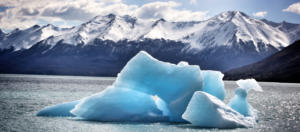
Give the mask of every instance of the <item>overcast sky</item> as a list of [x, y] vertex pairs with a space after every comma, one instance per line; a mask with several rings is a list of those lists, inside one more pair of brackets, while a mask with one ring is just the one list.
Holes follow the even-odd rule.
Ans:
[[170, 21], [204, 20], [225, 11], [232, 10], [239, 10], [251, 16], [259, 18], [265, 18], [277, 22], [286, 21], [296, 23], [300, 23], [300, 0], [176, 0], [172, 1], [164, 0], [159, 1], [155, 0], [0, 0], [0, 28], [9, 31], [16, 28], [24, 29], [36, 24], [43, 25], [50, 23], [62, 27], [69, 27], [80, 24], [91, 19], [93, 17], [99, 15], [105, 15], [111, 13], [119, 15], [129, 15], [145, 19], [153, 19], [164, 18]]

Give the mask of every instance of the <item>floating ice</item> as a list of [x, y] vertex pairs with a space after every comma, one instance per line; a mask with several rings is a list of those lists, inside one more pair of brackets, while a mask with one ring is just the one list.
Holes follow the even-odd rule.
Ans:
[[186, 107], [194, 92], [197, 91], [202, 90], [203, 85], [203, 81], [201, 73], [199, 66], [194, 65], [190, 65], [186, 62], [181, 62], [176, 65], [160, 61], [154, 58], [147, 53], [143, 51], [141, 51], [134, 57], [129, 61], [120, 73], [117, 78], [113, 86], [120, 89], [124, 88], [128, 88], [134, 90], [146, 93], [152, 95], [156, 95], [166, 102], [168, 108], [170, 113], [170, 121], [175, 122], [182, 122], [184, 121], [181, 117]]
[[72, 117], [76, 115], [73, 115], [71, 112], [70, 114], [70, 110], [72, 110], [75, 106], [76, 105], [79, 103], [79, 100], [75, 101], [65, 103], [52, 106], [47, 107], [39, 111], [39, 112], [35, 115], [40, 116], [68, 116]]
[[156, 122], [160, 121], [181, 122], [189, 122], [196, 126], [203, 127], [225, 128], [250, 127], [256, 123], [256, 110], [249, 105], [246, 99], [248, 91], [252, 89], [259, 91], [263, 90], [254, 79], [242, 80], [236, 81], [240, 88], [235, 91], [236, 95], [230, 100], [229, 106], [223, 103], [226, 93], [224, 88], [224, 84], [222, 80], [223, 74], [217, 71], [200, 71], [199, 67], [194, 65], [190, 65], [186, 62], [181, 62], [176, 65], [160, 61], [154, 58], [144, 51], [141, 51], [129, 61], [119, 74], [115, 82], [110, 86], [101, 92], [77, 101], [47, 107], [38, 112], [36, 116], [75, 116], [87, 120], [129, 122], [127, 121], [140, 122]]
[[[144, 51], [142, 51], [130, 60], [119, 74], [114, 84], [102, 92], [86, 98], [82, 100], [72, 111], [73, 114], [79, 117], [90, 120], [107, 121], [155, 121], [160, 120], [161, 117], [168, 117], [170, 122], [186, 122], [181, 117], [193, 94], [196, 91], [202, 90], [203, 84], [203, 80], [199, 66], [194, 65], [190, 65], [186, 62], [181, 62], [177, 65], [160, 61], [154, 58]], [[54, 107], [67, 111], [71, 110], [65, 105], [58, 105]], [[61, 114], [54, 111], [51, 115], [55, 116]]]
[[182, 116], [185, 120], [189, 121], [192, 125], [200, 127], [217, 128], [230, 128], [245, 127], [249, 127], [253, 126], [256, 122], [254, 118], [252, 117], [246, 117], [237, 112], [229, 107], [216, 97], [209, 94], [201, 91], [196, 91], [198, 92], [195, 92], [191, 100], [188, 105], [186, 110]]
[[252, 89], [256, 91], [260, 91], [261, 92], [263, 91], [259, 84], [253, 79], [247, 79], [245, 80], [239, 80], [236, 82], [238, 85], [240, 87], [235, 90], [235, 96], [230, 100], [229, 105], [231, 108], [237, 111], [243, 115], [246, 116], [256, 116], [256, 111], [252, 106], [248, 104], [247, 97], [248, 92]]
[[218, 71], [203, 70], [202, 73], [204, 81], [203, 91], [208, 93], [214, 96], [215, 96], [221, 100], [225, 100], [224, 99], [226, 95], [226, 92], [224, 86], [223, 78], [224, 76], [225, 75]]
[[164, 107], [165, 103], [160, 101], [159, 97], [153, 97], [147, 94], [137, 91], [125, 88], [118, 89], [113, 87], [108, 87], [103, 91], [94, 95], [85, 98], [70, 112], [79, 117], [87, 120], [106, 121], [134, 121], [145, 122], [162, 121], [168, 119], [163, 117], [163, 112], [159, 109], [158, 105]]

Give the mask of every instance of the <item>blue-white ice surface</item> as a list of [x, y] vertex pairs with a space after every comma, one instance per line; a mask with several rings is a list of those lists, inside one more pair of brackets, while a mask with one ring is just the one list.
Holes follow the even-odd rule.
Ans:
[[129, 61], [120, 73], [117, 78], [113, 86], [118, 89], [127, 88], [138, 91], [148, 94], [152, 95], [156, 95], [166, 102], [168, 108], [170, 113], [169, 115], [170, 121], [175, 122], [183, 122], [181, 116], [185, 110], [186, 107], [194, 92], [197, 91], [202, 90], [203, 85], [203, 81], [201, 73], [199, 66], [193, 65], [189, 65], [185, 62], [181, 62], [177, 65], [160, 61], [154, 58], [147, 53], [143, 51], [141, 51], [134, 57]]
[[162, 105], [164, 108], [166, 104], [162, 102], [160, 98], [151, 96], [147, 94], [137, 91], [125, 88], [120, 89], [113, 87], [108, 87], [103, 91], [94, 95], [85, 98], [70, 112], [79, 117], [87, 120], [106, 121], [133, 121], [146, 122], [163, 121], [167, 119], [164, 118], [163, 111], [159, 109], [158, 105]]
[[204, 81], [203, 91], [212, 95], [215, 96], [221, 100], [224, 100], [226, 95], [226, 90], [225, 92], [224, 84], [223, 80], [224, 74], [220, 73], [222, 72], [217, 71], [203, 70], [202, 73]]

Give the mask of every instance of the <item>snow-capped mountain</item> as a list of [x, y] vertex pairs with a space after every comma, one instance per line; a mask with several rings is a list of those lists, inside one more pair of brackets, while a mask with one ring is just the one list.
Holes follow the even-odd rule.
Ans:
[[[163, 19], [153, 20], [146, 20], [128, 16], [119, 16], [112, 14], [101, 16], [97, 16], [87, 22], [75, 27], [69, 28], [60, 28], [52, 25], [40, 26], [36, 25], [27, 29], [21, 30], [17, 29], [9, 33], [0, 32], [0, 61], [4, 63], [9, 60], [8, 58], [22, 58], [24, 62], [24, 56], [28, 54], [30, 59], [48, 59], [55, 56], [52, 61], [56, 63], [61, 58], [66, 57], [70, 64], [76, 63], [74, 57], [83, 58], [88, 57], [89, 62], [85, 63], [96, 63], [103, 66], [104, 62], [106, 66], [119, 65], [116, 72], [136, 53], [140, 50], [146, 50], [162, 60], [169, 61], [175, 63], [182, 60], [188, 61], [190, 63], [199, 65], [204, 69], [212, 69], [225, 71], [237, 67], [257, 61], [280, 50], [296, 40], [300, 38], [300, 24], [293, 24], [285, 22], [277, 23], [265, 20], [261, 20], [253, 18], [239, 11], [228, 11], [204, 21], [170, 22]], [[17, 62], [10, 63], [17, 65]], [[118, 62], [111, 63], [113, 60]], [[10, 56], [6, 56], [8, 52]], [[1, 59], [1, 55], [5, 60]], [[35, 58], [31, 58], [33, 54]]]
[[[37, 25], [24, 30], [17, 29], [6, 35], [1, 40], [1, 49], [8, 48], [12, 46], [16, 49], [27, 49], [38, 42], [47, 39], [48, 44], [53, 45], [62, 40], [65, 43], [74, 45], [81, 44], [91, 44], [96, 38], [104, 40], [112, 40], [116, 42], [122, 40], [140, 40], [145, 38], [156, 39], [162, 39], [180, 41], [190, 44], [191, 47], [200, 49], [219, 46], [228, 46], [232, 45], [233, 41], [253, 42], [254, 46], [258, 49], [258, 43], [262, 43], [266, 45], [271, 45], [277, 49], [280, 49], [287, 46], [300, 36], [300, 28], [299, 24], [291, 24], [284, 22], [275, 26], [264, 21], [252, 18], [241, 12], [237, 11], [224, 12], [206, 21], [192, 22], [168, 22], [163, 19], [155, 20], [145, 20], [127, 16], [118, 16], [111, 14], [104, 16], [98, 16], [87, 22], [72, 28], [59, 28], [52, 25], [48, 25], [41, 27]], [[48, 38], [53, 35], [55, 37]]]

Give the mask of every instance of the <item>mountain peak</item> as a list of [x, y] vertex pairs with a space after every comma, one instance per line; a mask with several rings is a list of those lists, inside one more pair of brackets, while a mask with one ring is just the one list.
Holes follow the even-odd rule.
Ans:
[[229, 21], [233, 19], [233, 18], [237, 18], [250, 17], [244, 13], [240, 11], [226, 11], [224, 12], [223, 12], [215, 16], [214, 18], [217, 19], [224, 21]]
[[105, 15], [100, 15], [96, 16], [93, 18], [88, 22], [86, 23], [94, 22], [98, 23], [104, 21], [113, 21], [116, 17], [116, 15], [112, 13]]

